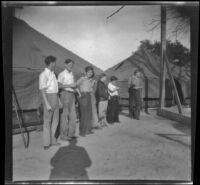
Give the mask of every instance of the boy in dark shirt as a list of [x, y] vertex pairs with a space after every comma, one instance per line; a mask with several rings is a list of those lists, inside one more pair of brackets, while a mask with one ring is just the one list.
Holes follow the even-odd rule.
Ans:
[[134, 75], [129, 78], [129, 83], [128, 81], [129, 87], [129, 113], [131, 118], [134, 118], [138, 120], [140, 119], [140, 110], [142, 105], [141, 96], [143, 86], [142, 82], [141, 75], [140, 71], [136, 70], [134, 73]]
[[105, 85], [106, 79], [106, 74], [104, 73], [103, 72], [100, 76], [100, 78], [97, 84], [96, 94], [95, 92], [97, 102], [98, 114], [99, 120], [101, 127], [106, 126], [107, 126], [106, 116], [108, 101], [108, 91], [106, 83]]

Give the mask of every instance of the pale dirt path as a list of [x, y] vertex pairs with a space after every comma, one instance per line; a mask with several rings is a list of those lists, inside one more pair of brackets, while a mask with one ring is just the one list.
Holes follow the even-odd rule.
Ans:
[[87, 179], [94, 180], [108, 179], [113, 180], [141, 180], [145, 179], [152, 180], [190, 180], [191, 172], [190, 131], [189, 127], [183, 126], [179, 123], [164, 119], [155, 115], [152, 111], [150, 116], [142, 112], [141, 120], [130, 120], [126, 115], [120, 115], [120, 119], [121, 123], [116, 123], [100, 130], [95, 131], [95, 133], [84, 138], [80, 137], [75, 147], [69, 147], [69, 142], [61, 142], [61, 147], [51, 147], [48, 151], [44, 151], [42, 147], [42, 132], [31, 132], [31, 137], [29, 149], [24, 148], [20, 135], [14, 136], [13, 147], [13, 180], [47, 180], [54, 177], [58, 177], [58, 179], [65, 178], [71, 174], [83, 177]]

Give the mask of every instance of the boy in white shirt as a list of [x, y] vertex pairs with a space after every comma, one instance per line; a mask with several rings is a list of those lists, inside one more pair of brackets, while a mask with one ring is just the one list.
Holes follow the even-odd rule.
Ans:
[[55, 136], [55, 135], [59, 120], [59, 104], [58, 89], [58, 85], [56, 77], [54, 73], [54, 69], [56, 64], [56, 58], [53, 56], [49, 56], [45, 58], [45, 61], [46, 67], [39, 77], [39, 89], [41, 90], [43, 102], [43, 110], [44, 108], [43, 115], [43, 140], [44, 148], [45, 150], [49, 149], [50, 146], [55, 145], [59, 145]]
[[119, 102], [119, 91], [118, 93], [119, 87], [117, 87], [116, 83], [118, 79], [116, 78], [118, 77], [112, 76], [110, 79], [110, 81], [108, 85], [108, 89], [109, 97], [108, 101], [107, 116], [107, 122], [111, 124], [114, 124], [114, 122], [119, 122], [119, 109], [120, 111]]
[[60, 131], [60, 139], [63, 140], [70, 140], [76, 138], [75, 134], [76, 122], [76, 118], [75, 99], [75, 90], [76, 86], [73, 73], [72, 70], [74, 63], [75, 62], [70, 59], [66, 59], [68, 60], [65, 60], [65, 68], [58, 76], [58, 83], [59, 87], [62, 91], [61, 92], [61, 101], [63, 106], [63, 110], [61, 114]]

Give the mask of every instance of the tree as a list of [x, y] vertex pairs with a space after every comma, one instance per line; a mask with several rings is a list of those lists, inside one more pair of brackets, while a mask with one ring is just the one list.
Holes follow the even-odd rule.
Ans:
[[[167, 31], [169, 34], [170, 32], [170, 37], [175, 37], [177, 40], [177, 35], [181, 35], [183, 36], [189, 32], [190, 32], [190, 20], [192, 9], [191, 10], [190, 6], [168, 6], [166, 5], [167, 16], [166, 19], [168, 25], [172, 24], [168, 30]], [[147, 26], [149, 31], [153, 31], [160, 27], [161, 23], [161, 19], [159, 14], [158, 16], [154, 17], [148, 24]]]
[[[167, 55], [170, 62], [176, 64], [174, 65], [182, 66], [190, 63], [190, 50], [184, 46], [178, 41], [173, 42], [169, 40], [167, 40]], [[139, 42], [141, 43], [138, 49], [144, 48], [143, 47], [147, 49], [154, 54], [158, 56], [160, 56], [161, 44], [159, 41], [155, 41], [153, 44], [150, 40], [144, 40]]]
[[[166, 20], [174, 23], [173, 25], [172, 32], [171, 36], [175, 36], [177, 40], [177, 35], [183, 34], [187, 34], [190, 30], [190, 22], [192, 11], [193, 11], [191, 7], [183, 5], [184, 6], [172, 6], [166, 5], [167, 14], [167, 18]], [[151, 22], [148, 23], [148, 27], [150, 27], [149, 31], [153, 31], [152, 32], [160, 26], [161, 22], [161, 19], [159, 14], [158, 16], [152, 19]], [[123, 5], [106, 18], [107, 21], [109, 19], [113, 16], [122, 10], [125, 6]]]

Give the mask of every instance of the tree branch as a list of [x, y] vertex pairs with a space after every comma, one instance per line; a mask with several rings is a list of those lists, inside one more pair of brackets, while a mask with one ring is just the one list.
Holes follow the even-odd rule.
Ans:
[[147, 31], [154, 31], [160, 24], [160, 22], [159, 22], [150, 29]]
[[176, 27], [174, 31], [172, 33], [178, 34], [177, 33], [187, 32], [187, 27], [188, 23], [186, 20], [185, 22], [179, 23]]
[[124, 8], [124, 5], [122, 6], [117, 10], [111, 14], [111, 15], [106, 18], [107, 20], [115, 14], [119, 12], [120, 10]]

